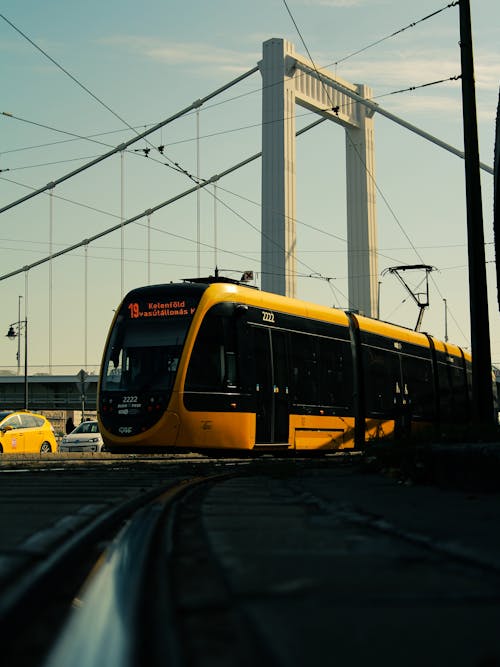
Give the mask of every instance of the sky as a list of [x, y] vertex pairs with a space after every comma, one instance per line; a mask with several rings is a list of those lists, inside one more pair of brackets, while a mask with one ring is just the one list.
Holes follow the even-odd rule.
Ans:
[[[398, 0], [220, 0], [145, 0], [140, 4], [126, 0], [78, 3], [69, 0], [2, 0], [0, 14], [1, 97], [0, 106], [0, 208], [56, 180], [190, 106], [258, 65], [265, 40], [278, 36], [293, 42], [297, 53], [349, 81], [370, 85], [378, 105], [463, 151], [461, 96], [460, 75], [459, 8], [434, 0], [411, 3]], [[204, 104], [111, 157], [56, 186], [51, 194], [42, 193], [0, 214], [0, 328], [28, 317], [29, 372], [73, 373], [81, 368], [97, 372], [109, 326], [123, 293], [142, 284], [168, 282], [213, 273], [216, 265], [222, 275], [238, 279], [244, 270], [254, 270], [256, 286], [260, 286], [261, 166], [259, 159], [197, 193], [183, 197], [146, 218], [41, 265], [8, 278], [4, 276], [98, 234], [195, 186], [191, 175], [208, 179], [261, 150], [261, 80], [259, 71]], [[469, 291], [464, 161], [377, 114], [375, 118], [375, 157], [381, 318], [414, 328], [418, 314], [417, 306], [388, 268], [405, 264], [426, 264], [434, 268], [429, 275], [430, 304], [423, 317], [422, 330], [470, 349]], [[326, 122], [297, 139], [297, 296], [320, 304], [347, 308], [345, 132], [338, 124]], [[493, 166], [495, 125], [500, 83], [500, 6], [497, 0], [471, 0], [480, 161]], [[500, 366], [500, 333], [493, 245], [493, 176], [483, 170], [481, 177], [492, 361]], [[17, 371], [16, 343], [3, 336], [0, 342], [0, 372]], [[422, 272], [405, 273], [415, 291], [426, 290]], [[297, 128], [313, 123], [315, 115], [297, 106]]]

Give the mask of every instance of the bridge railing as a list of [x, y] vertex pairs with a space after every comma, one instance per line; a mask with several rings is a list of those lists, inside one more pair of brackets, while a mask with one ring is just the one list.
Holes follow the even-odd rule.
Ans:
[[[83, 375], [76, 374], [74, 375], [38, 375], [28, 376], [28, 409], [35, 411], [50, 410], [79, 410], [83, 409], [92, 411], [96, 410], [97, 402], [97, 391], [98, 375]], [[0, 409], [20, 409], [24, 407], [25, 389], [25, 376], [0, 376]]]

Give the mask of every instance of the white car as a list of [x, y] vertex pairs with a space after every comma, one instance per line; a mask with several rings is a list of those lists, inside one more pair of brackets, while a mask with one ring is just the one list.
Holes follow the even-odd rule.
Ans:
[[99, 452], [103, 450], [103, 440], [99, 430], [97, 421], [84, 421], [69, 434], [64, 436], [59, 446], [59, 452]]

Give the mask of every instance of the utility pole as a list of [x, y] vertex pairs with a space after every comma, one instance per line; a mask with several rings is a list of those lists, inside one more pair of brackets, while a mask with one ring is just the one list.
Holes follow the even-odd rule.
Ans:
[[494, 161], [494, 228], [495, 250], [497, 286], [497, 299], [500, 310], [500, 172], [500, 90], [499, 92], [499, 99], [497, 107], [497, 112], [495, 134]]
[[462, 99], [466, 190], [469, 275], [471, 343], [473, 364], [472, 371], [472, 418], [477, 423], [493, 424], [493, 392], [486, 274], [478, 141], [474, 72], [470, 7], [470, 0], [460, 0], [459, 6], [460, 22], [460, 39], [462, 82]]

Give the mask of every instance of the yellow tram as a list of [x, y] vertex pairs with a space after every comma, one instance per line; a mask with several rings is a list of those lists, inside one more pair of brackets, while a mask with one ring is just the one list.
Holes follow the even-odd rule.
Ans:
[[106, 448], [111, 451], [145, 451], [173, 449], [232, 451], [333, 450], [364, 447], [367, 442], [382, 437], [405, 437], [419, 430], [470, 419], [471, 357], [466, 351], [425, 334], [351, 313], [265, 292], [219, 277], [137, 288], [128, 293], [114, 316], [104, 351], [98, 393], [98, 419]]

